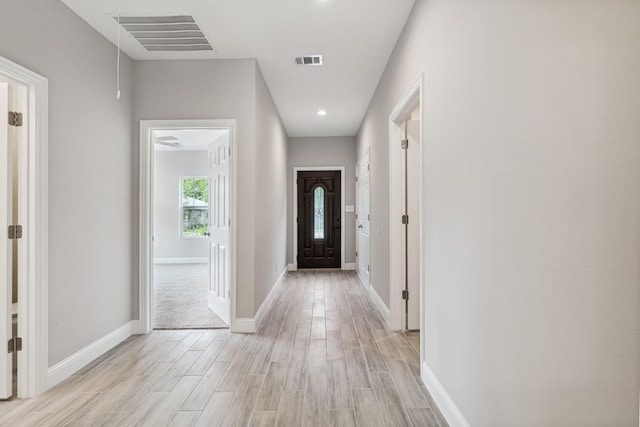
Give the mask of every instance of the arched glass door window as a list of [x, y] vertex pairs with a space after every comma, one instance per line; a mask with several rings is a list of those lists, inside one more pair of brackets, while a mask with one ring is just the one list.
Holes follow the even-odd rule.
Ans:
[[325, 193], [324, 188], [318, 186], [314, 191], [313, 195], [314, 203], [314, 239], [325, 239], [325, 205], [324, 201], [325, 197]]

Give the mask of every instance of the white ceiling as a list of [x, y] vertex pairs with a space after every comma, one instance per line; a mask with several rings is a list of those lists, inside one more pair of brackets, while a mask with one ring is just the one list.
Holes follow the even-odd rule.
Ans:
[[[174, 130], [154, 130], [153, 133], [155, 151], [207, 151], [209, 144], [224, 136], [228, 136], [229, 129], [176, 129]], [[178, 143], [180, 146], [171, 146], [158, 143], [160, 141], [164, 141]]]
[[[122, 16], [145, 16], [192, 15], [214, 48], [214, 52], [148, 52], [127, 33], [121, 29], [121, 48], [132, 58], [138, 60], [163, 59], [203, 59], [256, 58], [290, 137], [317, 136], [351, 136], [356, 134], [387, 61], [408, 16], [415, 0], [126, 0], [61, 0], [108, 39], [115, 43], [117, 38], [117, 24], [112, 17], [119, 12]], [[324, 66], [299, 66], [294, 64], [295, 56], [323, 54]], [[324, 109], [329, 113], [321, 118], [316, 114], [319, 109]]]

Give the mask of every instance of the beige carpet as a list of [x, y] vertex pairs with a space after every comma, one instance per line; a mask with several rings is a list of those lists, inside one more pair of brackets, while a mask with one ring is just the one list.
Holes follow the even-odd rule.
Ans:
[[208, 264], [157, 264], [155, 268], [155, 312], [154, 329], [193, 329], [216, 328], [228, 328], [226, 324], [207, 307], [208, 273]]

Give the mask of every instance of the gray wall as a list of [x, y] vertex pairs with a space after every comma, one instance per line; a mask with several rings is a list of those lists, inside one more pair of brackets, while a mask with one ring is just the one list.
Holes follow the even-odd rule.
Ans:
[[418, 0], [375, 94], [358, 135], [358, 154], [371, 147], [372, 229], [381, 228], [381, 237], [372, 234], [372, 285], [387, 304], [389, 299], [388, 180], [388, 115], [421, 73], [425, 75], [423, 119], [426, 204], [424, 234], [426, 361], [472, 426], [634, 426], [638, 424], [640, 285], [640, 167], [640, 104], [640, 48], [640, 3], [629, 1], [583, 1], [579, 2]]
[[255, 253], [255, 299], [254, 306], [257, 311], [280, 275], [286, 267], [286, 209], [287, 205], [286, 192], [287, 136], [279, 115], [259, 68], [256, 65], [256, 120], [255, 143], [255, 177], [256, 181], [255, 222], [256, 226]]
[[[279, 170], [286, 162], [286, 151], [283, 147], [286, 137], [276, 110], [266, 89], [254, 59], [235, 60], [165, 61], [137, 61], [134, 66], [135, 89], [134, 110], [134, 126], [139, 129], [139, 121], [145, 119], [237, 119], [237, 231], [238, 264], [236, 314], [240, 318], [252, 318], [275, 281], [275, 263], [284, 264], [284, 241], [286, 237], [283, 223], [285, 217], [284, 202], [278, 199], [284, 198], [283, 179]], [[258, 180], [270, 183], [269, 188], [256, 192], [256, 185]], [[273, 255], [273, 258], [257, 259], [256, 253]]]
[[[345, 166], [345, 187], [346, 191], [345, 198], [346, 205], [355, 205], [355, 165], [357, 161], [356, 156], [356, 142], [355, 137], [319, 137], [317, 138], [289, 138], [288, 147], [287, 184], [287, 228], [288, 232], [287, 243], [287, 262], [293, 264], [293, 225], [292, 221], [293, 209], [293, 167]], [[345, 248], [345, 263], [355, 263], [355, 213], [345, 213], [343, 205], [343, 223], [346, 237]]]
[[180, 237], [181, 213], [179, 208], [180, 196], [180, 178], [191, 176], [208, 176], [208, 151], [155, 151], [154, 157], [154, 258], [203, 258], [208, 257], [208, 239], [198, 238], [184, 238]]
[[25, 0], [17, 2], [3, 2], [0, 17], [0, 55], [36, 72], [49, 79], [49, 366], [53, 365], [131, 320], [132, 283], [138, 279], [132, 265], [138, 256], [132, 249], [131, 224], [138, 221], [132, 202], [134, 185], [132, 126], [132, 61], [123, 54], [121, 75], [122, 99], [115, 100], [115, 48], [59, 1]]

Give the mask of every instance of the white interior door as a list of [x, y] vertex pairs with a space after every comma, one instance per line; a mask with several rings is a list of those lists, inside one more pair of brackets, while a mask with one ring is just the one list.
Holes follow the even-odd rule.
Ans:
[[210, 241], [209, 260], [209, 282], [208, 305], [211, 310], [226, 323], [230, 324], [230, 282], [231, 278], [230, 225], [230, 141], [228, 136], [219, 139], [210, 144], [208, 152], [209, 156], [209, 207], [210, 211], [209, 220]]
[[356, 170], [357, 177], [356, 192], [356, 205], [357, 209], [356, 232], [356, 250], [357, 254], [356, 261], [356, 271], [362, 283], [369, 287], [370, 283], [370, 205], [369, 201], [370, 195], [370, 163], [368, 152], [358, 163]]
[[409, 297], [408, 308], [408, 330], [416, 330], [420, 329], [420, 209], [420, 178], [421, 174], [420, 155], [420, 123], [417, 119], [407, 121], [408, 139], [409, 140], [407, 162], [407, 212], [409, 216], [408, 233], [407, 258], [408, 256], [407, 268]]
[[6, 344], [12, 336], [12, 241], [8, 239], [7, 230], [11, 223], [13, 198], [11, 189], [12, 177], [8, 116], [9, 112], [9, 84], [0, 82], [0, 231], [3, 235], [2, 239], [4, 243], [0, 244], [0, 399], [10, 398], [12, 394], [12, 356], [8, 354]]

